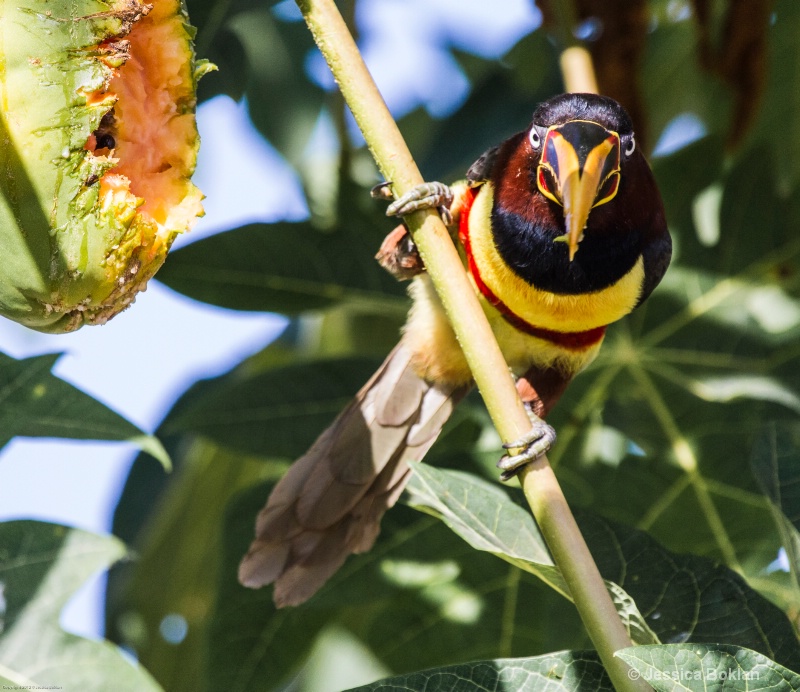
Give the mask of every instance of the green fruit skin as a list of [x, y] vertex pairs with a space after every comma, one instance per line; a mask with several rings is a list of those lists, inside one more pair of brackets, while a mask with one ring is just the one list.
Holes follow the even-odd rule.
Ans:
[[[137, 0], [121, 0], [115, 5], [94, 0], [0, 0], [0, 263], [0, 314], [34, 329], [54, 333], [71, 331], [85, 324], [103, 323], [129, 305], [163, 262], [173, 238], [185, 229], [168, 229], [167, 237], [153, 243], [153, 232], [136, 214], [133, 205], [101, 205], [97, 180], [112, 164], [89, 155], [85, 148], [87, 140], [114, 102], [113, 94], [101, 95], [116, 66], [98, 46], [105, 39], [125, 36], [140, 6]], [[191, 86], [190, 110], [194, 110], [195, 65], [192, 44], [193, 33], [181, 4], [183, 34], [174, 38], [184, 44], [187, 56], [186, 74]], [[194, 129], [194, 141], [186, 145], [190, 171], [194, 168], [199, 140]]]

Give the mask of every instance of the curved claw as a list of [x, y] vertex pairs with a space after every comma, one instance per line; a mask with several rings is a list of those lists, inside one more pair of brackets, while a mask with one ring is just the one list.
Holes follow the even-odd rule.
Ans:
[[[453, 193], [449, 186], [439, 182], [429, 182], [415, 187], [395, 201], [386, 209], [386, 216], [404, 216], [419, 210], [437, 208], [442, 217], [446, 225], [452, 225], [452, 216], [450, 212], [450, 206], [453, 201]], [[378, 194], [385, 195], [383, 187]], [[376, 191], [377, 185], [372, 192]]]
[[510, 443], [503, 444], [503, 448], [508, 449], [523, 448], [520, 453], [512, 455], [506, 454], [497, 462], [497, 467], [502, 470], [501, 480], [506, 481], [514, 477], [525, 465], [543, 455], [549, 450], [556, 439], [556, 433], [553, 427], [538, 419], [533, 421], [531, 430], [522, 438]]
[[373, 186], [370, 191], [370, 195], [373, 199], [394, 200], [394, 195], [391, 189], [392, 181], [386, 181], [381, 183], [380, 183]]

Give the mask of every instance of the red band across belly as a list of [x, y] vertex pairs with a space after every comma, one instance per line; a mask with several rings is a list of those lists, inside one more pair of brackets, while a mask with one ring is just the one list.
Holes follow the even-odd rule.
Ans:
[[549, 341], [557, 345], [570, 350], [583, 350], [600, 342], [603, 338], [606, 330], [606, 326], [597, 327], [589, 330], [577, 332], [563, 332], [535, 326], [514, 312], [486, 285], [481, 276], [471, 249], [469, 219], [471, 208], [477, 193], [477, 189], [471, 188], [466, 191], [464, 202], [460, 213], [459, 238], [465, 250], [468, 266], [468, 270], [480, 292], [489, 303], [498, 310], [505, 319], [518, 330], [535, 337]]

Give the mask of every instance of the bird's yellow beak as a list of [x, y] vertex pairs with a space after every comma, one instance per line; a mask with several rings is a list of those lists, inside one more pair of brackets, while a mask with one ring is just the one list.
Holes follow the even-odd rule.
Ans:
[[537, 184], [541, 192], [550, 199], [563, 206], [567, 233], [555, 240], [568, 243], [570, 261], [574, 259], [592, 208], [614, 199], [619, 186], [620, 172], [620, 136], [592, 121], [575, 120], [549, 128], [543, 142], [541, 157], [537, 172]]

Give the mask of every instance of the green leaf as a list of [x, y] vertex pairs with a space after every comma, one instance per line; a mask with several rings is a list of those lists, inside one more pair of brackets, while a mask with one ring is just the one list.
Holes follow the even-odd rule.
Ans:
[[771, 501], [787, 519], [796, 530], [800, 531], [800, 460], [797, 453], [800, 448], [800, 424], [793, 422], [774, 422], [766, 426], [753, 451], [752, 468], [760, 486]]
[[[797, 328], [800, 324], [800, 302], [778, 286], [766, 284], [760, 279], [745, 277], [726, 278], [725, 273], [688, 269], [682, 266], [675, 266], [670, 270], [659, 288], [661, 297], [673, 299], [678, 305], [685, 305], [689, 302], [695, 303], [690, 294], [708, 294], [709, 305], [700, 322], [709, 328], [711, 339], [703, 351], [720, 354], [716, 363], [709, 361], [708, 366], [723, 366], [730, 351], [723, 350], [721, 340], [724, 335], [733, 333], [766, 344], [778, 345], [790, 342], [796, 338]], [[736, 350], [761, 356], [757, 343], [742, 342]], [[751, 370], [763, 370], [767, 363], [756, 362], [751, 363]], [[697, 331], [688, 330], [682, 337], [697, 338]]]
[[0, 428], [5, 441], [15, 436], [40, 437], [56, 437], [87, 440], [95, 439], [132, 442], [155, 457], [168, 469], [170, 463], [161, 443], [154, 437], [145, 434], [137, 427], [110, 409], [70, 384], [52, 375], [50, 371], [58, 359], [58, 355], [47, 355], [18, 360], [0, 353]]
[[[402, 506], [396, 506], [386, 515], [375, 547], [367, 554], [353, 556], [310, 601], [298, 607], [275, 610], [270, 588], [255, 590], [243, 588], [236, 579], [236, 568], [253, 537], [253, 519], [271, 489], [261, 484], [232, 501], [226, 526], [219, 528], [225, 543], [211, 642], [210, 689], [224, 688], [228, 692], [258, 692], [272, 690], [298, 672], [319, 633], [329, 624], [344, 628], [368, 645], [380, 662], [393, 671], [440, 665], [456, 660], [514, 656], [562, 649], [575, 641], [582, 647], [589, 645], [574, 609], [531, 576], [484, 553], [475, 552], [438, 521]], [[302, 676], [296, 683], [303, 692], [316, 692], [315, 688], [305, 687]], [[556, 621], [559, 627], [539, 627], [534, 624]], [[350, 684], [366, 684], [367, 678]]]
[[686, 642], [707, 643], [722, 641], [757, 650], [791, 668], [800, 668], [800, 646], [793, 626], [786, 614], [748, 585], [742, 577], [718, 562], [699, 556], [671, 552], [644, 532], [580, 512], [576, 519], [603, 576], [621, 586], [633, 599], [647, 622], [664, 643]]
[[292, 315], [304, 311], [325, 308], [344, 302], [384, 307], [395, 305], [402, 310], [403, 288], [375, 262], [374, 256], [382, 241], [373, 229], [367, 233], [360, 233], [361, 226], [324, 233], [308, 222], [295, 223], [255, 224], [212, 236], [189, 245], [171, 254], [157, 278], [172, 288], [193, 298], [226, 308], [275, 312]]
[[246, 54], [239, 37], [228, 28], [222, 27], [215, 35], [213, 42], [202, 45], [202, 57], [217, 66], [218, 70], [205, 75], [198, 83], [198, 103], [202, 103], [221, 94], [225, 94], [237, 102], [245, 95], [248, 81], [249, 66]]
[[796, 412], [800, 412], [800, 397], [795, 393], [774, 378], [750, 375], [734, 376], [699, 378], [686, 378], [686, 385], [695, 395], [704, 400], [715, 402], [727, 402], [743, 398], [758, 400], [769, 401], [780, 404]]
[[491, 690], [514, 692], [537, 692], [544, 689], [554, 692], [600, 692], [614, 689], [594, 651], [580, 652], [567, 651], [529, 658], [487, 660], [448, 666], [392, 677], [350, 690], [349, 692], [410, 692], [414, 691], [437, 692], [484, 692]]
[[161, 689], [144, 669], [128, 660], [119, 649], [105, 641], [93, 641], [64, 632], [59, 625], [60, 611], [79, 587], [93, 574], [123, 557], [126, 549], [118, 540], [56, 525], [30, 521], [0, 522], [0, 574], [4, 607], [0, 614], [0, 674], [18, 685], [57, 686], [72, 690], [93, 690], [110, 689], [135, 692], [155, 692]]
[[[454, 471], [440, 470], [425, 464], [413, 464], [414, 472], [408, 486], [408, 504], [422, 511], [438, 516], [454, 531], [476, 549], [489, 552], [534, 575], [563, 596], [571, 600], [568, 588], [550, 555], [544, 540], [530, 512], [513, 503], [501, 489], [475, 476]], [[609, 588], [616, 606], [632, 638], [638, 643], [651, 643], [660, 641], [645, 622], [631, 598], [618, 586], [610, 584]]]
[[800, 180], [800, 110], [800, 59], [797, 52], [797, 37], [800, 30], [800, 7], [792, 0], [778, 0], [775, 4], [775, 19], [770, 29], [770, 49], [767, 92], [759, 121], [753, 138], [767, 141], [777, 160], [776, 172], [780, 175], [783, 185], [795, 187]]
[[502, 489], [470, 474], [438, 469], [425, 464], [414, 464], [412, 477], [407, 487], [408, 496], [406, 502], [410, 506], [438, 517], [474, 548], [516, 561], [517, 565], [535, 575], [566, 596], [566, 587], [552, 560], [545, 542], [530, 513], [512, 502]]
[[[759, 650], [788, 665], [800, 667], [800, 648], [791, 623], [777, 608], [750, 588], [738, 574], [705, 558], [671, 553], [643, 532], [612, 523], [587, 513], [579, 513], [578, 518], [580, 527], [603, 577], [619, 586], [633, 601], [619, 601], [628, 607], [623, 613], [632, 635], [641, 641], [655, 633], [661, 641], [727, 641]], [[560, 593], [565, 593], [563, 583], [550, 559], [532, 516], [498, 488], [476, 477], [418, 464], [408, 486], [411, 506], [442, 517], [445, 523], [477, 549], [488, 551], [536, 575]]]
[[[137, 653], [137, 657], [165, 688], [172, 692], [201, 690], [208, 676], [204, 668], [208, 649], [209, 613], [213, 603], [223, 537], [220, 529], [226, 504], [233, 495], [265, 478], [275, 477], [285, 469], [285, 465], [237, 455], [202, 441], [182, 446], [179, 466], [158, 498], [154, 513], [159, 520], [145, 525], [135, 538], [136, 562], [119, 565], [111, 574], [107, 594], [107, 623], [114, 639]], [[186, 625], [185, 635], [175, 640], [165, 636], [163, 626], [170, 618]]]
[[310, 80], [304, 71], [306, 56], [316, 47], [304, 22], [289, 23], [276, 19], [268, 8], [258, 7], [233, 15], [225, 25], [239, 40], [247, 60], [249, 75], [246, 91], [250, 116], [254, 124], [264, 135], [291, 163], [296, 164], [302, 160], [310, 137], [319, 119], [325, 96], [321, 88]]
[[696, 61], [697, 51], [697, 34], [693, 21], [662, 22], [648, 37], [640, 81], [648, 109], [649, 129], [652, 141], [656, 142], [666, 125], [677, 116], [688, 112], [699, 116], [711, 133], [726, 133], [730, 116], [731, 96], [720, 80], [699, 69]]
[[227, 22], [238, 14], [249, 10], [274, 4], [276, 0], [258, 3], [254, 0], [188, 0], [186, 4], [193, 24], [197, 31], [195, 48], [199, 57], [218, 65], [219, 71], [208, 75], [198, 83], [198, 101], [203, 102], [219, 94], [226, 94], [238, 101], [244, 96], [249, 80], [251, 67], [243, 46], [237, 35], [227, 27]]
[[[748, 269], [755, 259], [763, 257], [783, 246], [791, 237], [784, 232], [788, 221], [789, 207], [786, 198], [786, 190], [779, 187], [775, 155], [758, 145], [741, 151], [724, 180], [724, 189], [720, 210], [721, 242], [704, 253], [712, 262], [715, 268], [729, 275], [735, 275]], [[760, 228], [759, 234], [751, 232], [754, 227]], [[768, 283], [761, 275], [759, 283]], [[757, 185], [752, 185], [754, 180], [758, 181]]]
[[748, 649], [725, 644], [698, 645], [682, 644], [678, 645], [642, 646], [624, 649], [616, 653], [640, 675], [636, 679], [642, 679], [654, 687], [657, 692], [670, 692], [677, 690], [704, 692], [716, 690], [757, 692], [763, 690], [778, 690], [793, 691], [800, 690], [800, 676], [761, 654]]
[[376, 360], [348, 358], [326, 361], [294, 364], [265, 371], [246, 378], [233, 376], [220, 380], [215, 388], [167, 419], [161, 429], [165, 435], [190, 432], [205, 436], [219, 444], [250, 453], [276, 457], [296, 457], [303, 453], [353, 396], [380, 364]]
[[[281, 21], [271, 9], [278, 1], [256, 2], [252, 0], [189, 0], [189, 11], [198, 30], [196, 49], [200, 57], [207, 58], [220, 67], [220, 73], [208, 77], [200, 82], [200, 96], [203, 101], [223, 92], [238, 100], [245, 95], [253, 123], [289, 161], [296, 164], [303, 158], [310, 137], [318, 121], [325, 97], [323, 90], [309, 79], [304, 68], [307, 55], [315, 49], [313, 40], [304, 23]], [[236, 146], [236, 135], [232, 133], [231, 145]]]
[[675, 249], [674, 256], [682, 261], [694, 262], [696, 252], [704, 247], [699, 241], [700, 231], [695, 228], [695, 198], [704, 191], [717, 185], [723, 169], [724, 149], [722, 140], [716, 137], [705, 137], [668, 156], [655, 158], [651, 163], [664, 202], [670, 229], [674, 236], [677, 230], [680, 234], [675, 239], [680, 242]]
[[798, 453], [800, 446], [800, 424], [796, 422], [785, 422], [779, 421], [768, 424], [756, 442], [751, 459], [753, 473], [760, 487], [770, 501], [776, 523], [781, 533], [793, 576], [795, 589], [800, 593], [800, 461]]

